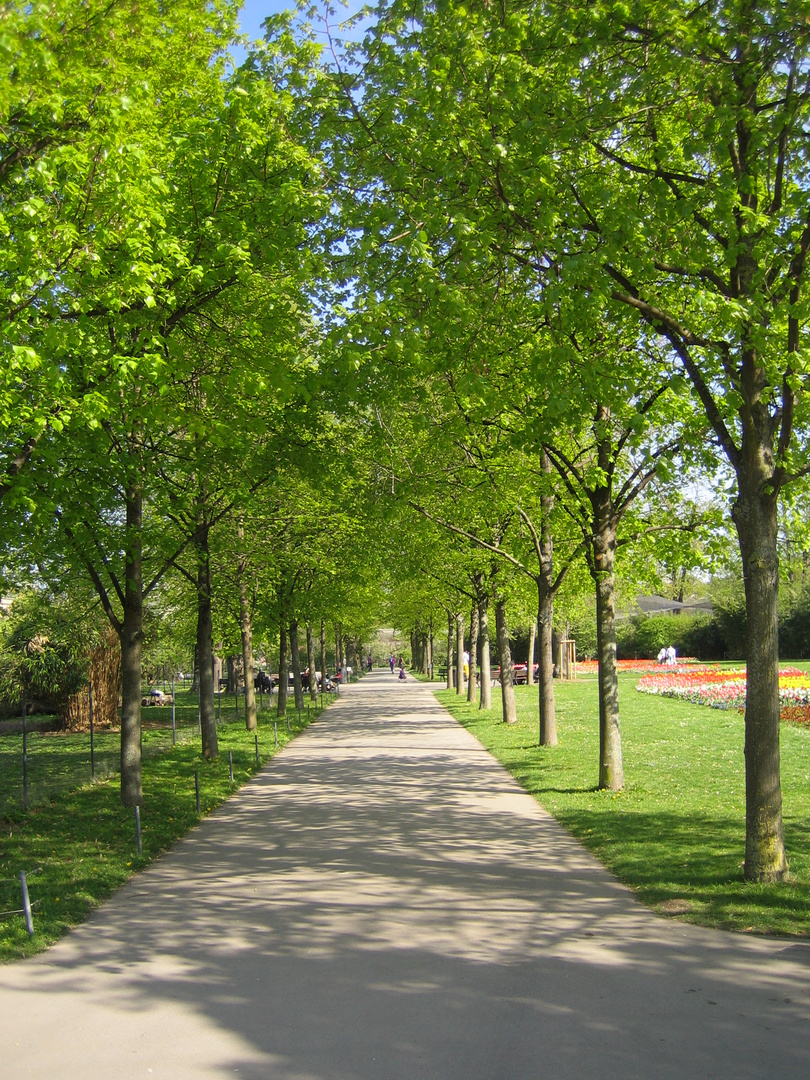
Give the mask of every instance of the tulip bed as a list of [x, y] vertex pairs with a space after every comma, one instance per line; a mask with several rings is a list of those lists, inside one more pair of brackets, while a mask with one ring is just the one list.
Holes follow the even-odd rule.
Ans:
[[[698, 663], [697, 658], [683, 657], [678, 659], [676, 666], [661, 665], [654, 659], [617, 660], [617, 666], [620, 673], [641, 673], [666, 672], [670, 673], [680, 670], [682, 666], [694, 665]], [[577, 673], [585, 675], [598, 673], [598, 661], [594, 660], [577, 661]]]
[[[639, 681], [636, 688], [640, 692], [679, 699], [719, 709], [745, 710], [747, 684], [745, 668], [735, 669], [723, 669], [715, 667], [684, 670], [679, 668], [644, 675]], [[797, 668], [785, 667], [779, 669], [779, 693], [782, 719], [790, 722], [810, 725], [810, 677]]]

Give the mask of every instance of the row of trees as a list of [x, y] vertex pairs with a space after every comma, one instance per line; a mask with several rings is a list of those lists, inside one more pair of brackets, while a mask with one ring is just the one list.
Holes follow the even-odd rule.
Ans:
[[[342, 192], [360, 299], [346, 343], [358, 345], [374, 386], [397, 361], [397, 417], [411, 405], [410, 430], [395, 441], [403, 451], [392, 471], [402, 483], [427, 475], [453, 493], [453, 515], [425, 504], [424, 487], [410, 499], [419, 510], [511, 564], [530, 568], [503, 545], [509, 526], [518, 519], [533, 540], [541, 638], [541, 742], [555, 741], [547, 627], [551, 605], [576, 548], [583, 551], [596, 591], [600, 680], [600, 786], [620, 787], [622, 774], [615, 659], [614, 585], [616, 549], [642, 530], [667, 525], [649, 503], [651, 486], [685, 463], [726, 475], [746, 592], [748, 680], [746, 719], [747, 878], [780, 878], [785, 872], [780, 793], [777, 624], [779, 499], [808, 472], [806, 432], [806, 258], [810, 241], [805, 134], [810, 90], [810, 32], [798, 5], [617, 3], [506, 5], [393, 2], [380, 4], [365, 42], [334, 62], [344, 104], [329, 147]], [[573, 527], [556, 543], [560, 512]]]
[[[730, 508], [746, 593], [748, 678], [746, 721], [747, 877], [758, 880], [783, 876], [777, 680], [778, 507], [807, 473], [805, 282], [810, 229], [806, 190], [810, 31], [798, 4], [616, 2], [495, 5], [382, 0], [361, 43], [333, 45], [319, 63], [312, 32], [278, 19], [238, 69], [227, 62], [236, 8], [228, 1], [63, 3], [42, 10], [12, 4], [1, 44], [11, 77], [3, 88], [0, 161], [2, 373], [0, 522], [8, 561], [57, 586], [61, 574], [85, 574], [122, 646], [122, 799], [139, 803], [140, 692], [144, 605], [151, 596], [195, 612], [205, 754], [214, 755], [211, 566], [220, 551], [249, 652], [251, 607], [273, 613], [281, 641], [325, 617], [368, 628], [375, 582], [388, 580], [388, 601], [409, 604], [421, 664], [434, 626], [447, 625], [448, 653], [461, 650], [460, 614], [468, 610], [472, 642], [489, 640], [491, 609], [502, 672], [510, 671], [506, 605], [518, 602], [538, 616], [540, 743], [557, 742], [551, 645], [555, 600], [590, 587], [596, 609], [600, 715], [599, 786], [623, 786], [616, 659], [616, 561], [625, 549], [624, 578], [648, 578], [650, 564], [700, 568], [712, 560], [719, 515]], [[504, 719], [514, 715], [507, 677], [503, 680]], [[710, 495], [726, 484], [726, 507]]]

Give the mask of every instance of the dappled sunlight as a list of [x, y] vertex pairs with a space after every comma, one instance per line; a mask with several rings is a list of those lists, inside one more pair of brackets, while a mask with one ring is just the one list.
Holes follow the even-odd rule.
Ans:
[[[484, 1078], [546, 1075], [581, 1077], [592, 1070], [629, 1078], [681, 1075], [685, 1044], [694, 1074], [707, 1074], [720, 1055], [742, 1077], [771, 1075], [764, 1065], [779, 1044], [780, 1076], [806, 1076], [810, 1067], [805, 1025], [810, 1017], [810, 949], [708, 931], [658, 918], [643, 908], [438, 706], [428, 686], [396, 682], [380, 671], [343, 690], [337, 702], [234, 797], [47, 954], [0, 972], [0, 1009], [22, 1032], [32, 1010], [60, 1017], [90, 1012], [95, 1030], [113, 1029], [127, 1066], [113, 1075], [221, 1076], [300, 1078]], [[68, 1078], [103, 1069], [112, 1051], [105, 1039], [78, 1054]], [[35, 1035], [23, 1035], [12, 1060], [31, 1066], [26, 1075], [48, 1076]], [[150, 1065], [148, 1045], [165, 1029], [172, 1045], [171, 1070]], [[762, 1041], [760, 1023], [777, 1033]]]

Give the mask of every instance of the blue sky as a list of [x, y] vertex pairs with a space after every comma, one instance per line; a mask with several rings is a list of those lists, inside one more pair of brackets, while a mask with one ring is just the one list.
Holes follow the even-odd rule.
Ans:
[[[295, 10], [295, 0], [245, 0], [240, 12], [239, 20], [240, 30], [252, 40], [263, 38], [262, 21], [270, 15], [289, 9]], [[336, 6], [336, 10], [330, 21], [334, 26], [348, 18], [363, 7], [367, 0], [349, 0], [348, 6], [343, 7], [340, 1]], [[367, 24], [364, 22], [350, 37], [360, 37], [363, 29]], [[235, 57], [241, 61], [244, 55], [235, 56], [241, 50], [234, 50]]]
[[294, 0], [247, 0], [240, 11], [240, 27], [243, 33], [248, 34], [251, 40], [259, 39], [263, 36], [261, 27], [262, 21], [270, 15], [291, 8], [295, 7]]

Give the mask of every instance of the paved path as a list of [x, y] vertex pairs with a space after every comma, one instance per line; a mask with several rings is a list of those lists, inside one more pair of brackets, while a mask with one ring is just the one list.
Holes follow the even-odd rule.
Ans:
[[528, 797], [477, 743], [438, 707], [428, 687], [380, 671], [347, 689], [334, 706], [234, 798], [70, 935], [40, 958], [0, 969], [0, 1078], [131, 1080], [239, 1077], [243, 1080], [545, 1080], [695, 1078], [808, 1080], [810, 1073], [810, 946], [734, 936], [681, 925], [649, 914]]

